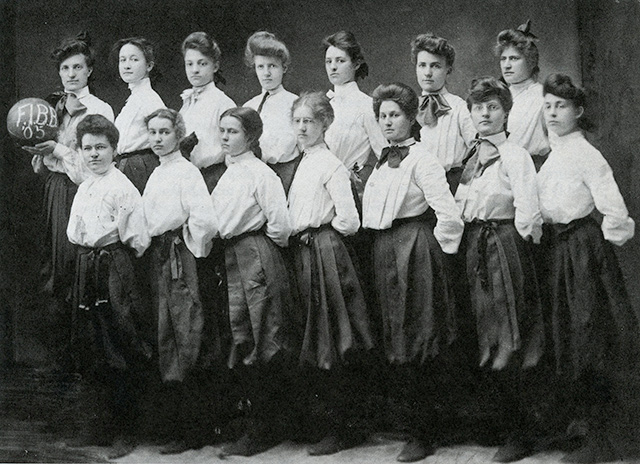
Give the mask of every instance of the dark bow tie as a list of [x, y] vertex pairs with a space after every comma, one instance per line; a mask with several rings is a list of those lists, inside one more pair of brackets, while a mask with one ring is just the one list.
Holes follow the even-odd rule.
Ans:
[[387, 161], [390, 168], [399, 168], [401, 161], [409, 154], [410, 146], [403, 146], [401, 147], [396, 145], [396, 146], [385, 147], [382, 151], [381, 156], [376, 166], [377, 169]]
[[86, 110], [86, 106], [81, 103], [75, 94], [71, 93], [65, 93], [58, 101], [55, 108], [58, 116], [58, 121], [62, 121], [65, 111], [72, 117]]
[[460, 182], [462, 184], [467, 184], [475, 177], [481, 176], [486, 169], [500, 159], [498, 148], [491, 141], [481, 138], [477, 138], [472, 141], [472, 145], [464, 159], [464, 168]]
[[447, 113], [451, 108], [441, 94], [438, 93], [434, 94], [430, 94], [421, 96], [419, 110], [416, 120], [423, 126], [432, 127], [436, 125], [439, 117]]

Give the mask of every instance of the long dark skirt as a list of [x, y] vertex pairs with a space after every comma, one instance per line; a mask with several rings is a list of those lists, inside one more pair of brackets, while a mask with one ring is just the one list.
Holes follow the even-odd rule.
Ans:
[[136, 281], [132, 261], [132, 252], [123, 245], [119, 243], [100, 248], [89, 248], [79, 247], [76, 265], [76, 275], [73, 294], [74, 322], [73, 339], [74, 357], [78, 371], [88, 376], [106, 370], [124, 370], [140, 367], [151, 358], [152, 350], [143, 338], [145, 320], [144, 307]]
[[69, 242], [66, 231], [69, 220], [71, 206], [78, 188], [65, 173], [50, 172], [46, 179], [44, 190], [44, 210], [46, 214], [46, 254], [42, 272], [45, 280], [44, 289], [46, 293], [63, 299], [69, 297], [73, 282], [76, 247]]
[[488, 366], [499, 371], [511, 363], [515, 368], [527, 368], [535, 366], [541, 359], [544, 349], [544, 327], [539, 288], [532, 258], [524, 240], [520, 237], [512, 221], [490, 221], [466, 224], [465, 229], [467, 275], [469, 283], [472, 307], [476, 320], [480, 357], [480, 366]]
[[204, 317], [198, 289], [198, 281], [195, 258], [182, 239], [182, 231], [168, 231], [160, 236], [154, 237], [149, 251], [151, 255], [153, 278], [154, 307], [156, 308], [157, 325], [158, 360], [162, 381], [182, 381], [198, 360], [200, 352], [204, 323]]
[[293, 259], [302, 311], [305, 315], [305, 327], [300, 358], [301, 363], [329, 370], [333, 365], [348, 362], [351, 354], [371, 350], [374, 345], [372, 331], [362, 288], [349, 254], [339, 234], [331, 227], [326, 226], [304, 232], [307, 238], [303, 241], [297, 240], [293, 250]]
[[413, 220], [398, 223], [388, 230], [376, 231], [373, 248], [375, 284], [382, 317], [382, 329], [386, 359], [392, 364], [403, 364], [410, 363], [423, 364], [432, 359], [445, 350], [456, 339], [455, 301], [450, 289], [449, 279], [446, 274], [444, 253], [434, 236], [427, 221]]
[[551, 294], [551, 322], [556, 371], [569, 379], [576, 379], [588, 371], [609, 371], [616, 367], [623, 367], [625, 360], [634, 363], [638, 360], [640, 336], [637, 317], [630, 304], [623, 277], [612, 245], [604, 239], [599, 225], [588, 216], [565, 225], [559, 224], [545, 226], [543, 238], [543, 251], [548, 269], [546, 276], [546, 290]]
[[139, 191], [141, 195], [151, 174], [160, 163], [159, 158], [150, 148], [116, 156], [118, 169], [123, 172]]
[[229, 308], [229, 317], [233, 341], [228, 362], [229, 367], [233, 368], [240, 364], [251, 365], [268, 362], [277, 355], [279, 358], [292, 359], [295, 349], [291, 323], [288, 319], [293, 310], [293, 301], [284, 261], [278, 246], [261, 232], [242, 236], [226, 241], [225, 255]]

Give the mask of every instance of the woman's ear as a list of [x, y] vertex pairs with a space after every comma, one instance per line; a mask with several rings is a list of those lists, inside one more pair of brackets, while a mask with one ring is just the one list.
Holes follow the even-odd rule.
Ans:
[[92, 67], [88, 67], [88, 77], [91, 76], [92, 72], [93, 72], [93, 68]]
[[151, 61], [152, 62], [148, 62], [147, 67], [147, 73], [148, 73], [154, 68], [155, 64], [155, 62]]
[[216, 73], [219, 69], [220, 67], [220, 63], [219, 62], [215, 62], [214, 64], [213, 62], [213, 67], [214, 71], [212, 72]]
[[576, 118], [578, 118], [578, 119], [583, 116], [584, 112], [584, 107], [582, 106], [580, 106], [576, 108]]

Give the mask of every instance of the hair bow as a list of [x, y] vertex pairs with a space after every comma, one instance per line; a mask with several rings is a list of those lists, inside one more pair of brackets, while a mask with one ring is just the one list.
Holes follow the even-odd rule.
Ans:
[[529, 18], [527, 21], [516, 28], [516, 30], [521, 32], [527, 37], [529, 37], [533, 39], [537, 39], [537, 36], [535, 35], [530, 31], [531, 27], [531, 21]]

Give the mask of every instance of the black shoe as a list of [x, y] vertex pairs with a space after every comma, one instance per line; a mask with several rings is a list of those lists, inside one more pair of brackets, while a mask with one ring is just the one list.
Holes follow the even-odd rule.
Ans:
[[122, 437], [118, 437], [113, 443], [111, 449], [107, 455], [108, 459], [117, 459], [125, 456], [133, 452], [136, 446], [133, 440], [129, 438]]
[[521, 439], [509, 439], [507, 443], [499, 448], [493, 458], [494, 462], [508, 463], [518, 461], [533, 454], [534, 453], [534, 449], [531, 443]]
[[423, 440], [415, 438], [411, 438], [404, 446], [397, 458], [397, 461], [402, 462], [414, 462], [422, 460], [436, 452], [433, 447]]

